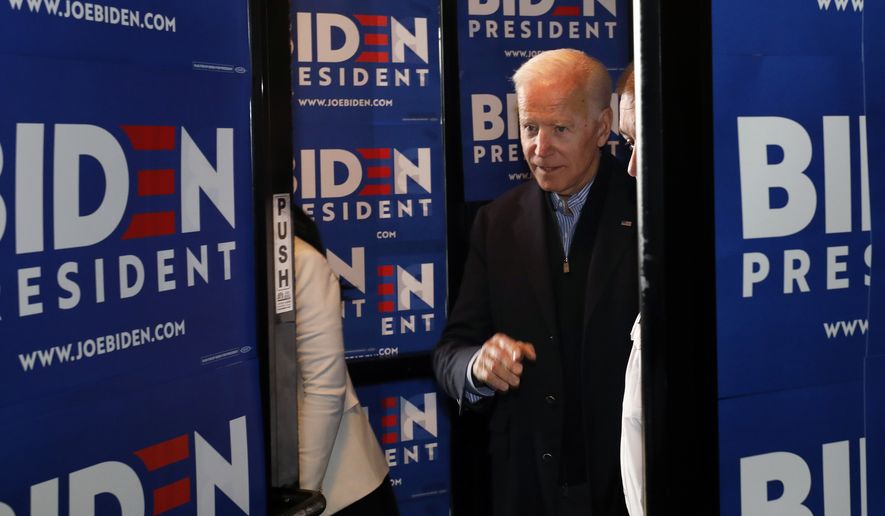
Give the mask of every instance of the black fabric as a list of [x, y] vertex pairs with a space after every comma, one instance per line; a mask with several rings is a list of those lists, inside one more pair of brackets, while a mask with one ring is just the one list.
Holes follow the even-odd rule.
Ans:
[[565, 387], [563, 395], [565, 409], [562, 440], [563, 456], [560, 475], [560, 484], [564, 486], [584, 484], [587, 479], [586, 471], [587, 449], [585, 441], [589, 434], [585, 430], [582, 413], [584, 405], [581, 365], [583, 361], [582, 345], [584, 340], [583, 325], [588, 272], [596, 233], [610, 174], [609, 170], [602, 170], [591, 188], [576, 223], [568, 254], [569, 272], [565, 272], [564, 262], [566, 257], [562, 244], [561, 231], [551, 202], [546, 219], [547, 248], [557, 318], [558, 342], [562, 358], [562, 373]]
[[293, 203], [291, 210], [293, 229], [293, 234], [304, 241], [309, 244], [322, 254], [325, 254], [325, 251], [320, 234], [315, 222], [305, 213], [301, 207]]
[[390, 481], [389, 475], [387, 475], [379, 486], [364, 497], [335, 513], [341, 516], [398, 516], [399, 514], [394, 493]]

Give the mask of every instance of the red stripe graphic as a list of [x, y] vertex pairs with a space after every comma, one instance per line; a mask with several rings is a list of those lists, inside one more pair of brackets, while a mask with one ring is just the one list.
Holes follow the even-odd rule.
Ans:
[[364, 159], [389, 159], [391, 156], [391, 148], [361, 148], [357, 150]]
[[378, 285], [378, 294], [381, 295], [392, 295], [394, 292], [394, 288], [393, 284], [382, 284]]
[[383, 185], [367, 185], [360, 191], [358, 195], [363, 196], [371, 196], [386, 195], [390, 195], [392, 191], [391, 186], [392, 185], [387, 184]]
[[362, 52], [357, 58], [356, 62], [389, 62], [389, 52]]
[[382, 178], [386, 178], [391, 176], [391, 171], [390, 167], [367, 167], [367, 177], [373, 179]]
[[380, 277], [390, 277], [394, 275], [394, 270], [392, 265], [386, 265], [384, 266], [379, 266], [377, 269], [377, 275]]
[[576, 6], [560, 6], [555, 9], [552, 14], [554, 16], [580, 16], [580, 8]]
[[395, 311], [394, 310], [394, 303], [391, 301], [383, 301], [378, 303], [378, 311], [383, 313], [387, 313]]
[[162, 170], [140, 170], [137, 177], [138, 189], [137, 193], [140, 196], [169, 195], [175, 193], [174, 170], [170, 169]]
[[132, 221], [123, 235], [122, 240], [175, 234], [175, 211], [167, 211], [165, 212], [159, 212], [141, 213], [133, 215]]
[[397, 398], [395, 397], [387, 397], [382, 400], [382, 406], [387, 409], [394, 408], [397, 406]]
[[137, 451], [134, 453], [145, 465], [148, 471], [153, 471], [171, 464], [185, 459], [189, 457], [189, 438], [187, 433], [178, 437], [164, 441]]
[[183, 505], [189, 502], [191, 498], [190, 491], [190, 478], [185, 478], [171, 484], [158, 488], [153, 491], [153, 514], [157, 515]]
[[397, 416], [395, 415], [388, 415], [382, 417], [382, 427], [393, 427], [397, 426]]
[[129, 138], [132, 143], [135, 150], [175, 150], [175, 126], [138, 126], [124, 125], [122, 128]]
[[364, 34], [364, 42], [366, 45], [385, 46], [389, 45], [389, 36], [385, 34]]
[[370, 15], [354, 15], [354, 16], [362, 26], [381, 27], [387, 26], [388, 22], [388, 18], [386, 16]]
[[397, 442], [397, 434], [395, 433], [386, 433], [382, 435], [382, 443], [385, 444], [392, 444]]

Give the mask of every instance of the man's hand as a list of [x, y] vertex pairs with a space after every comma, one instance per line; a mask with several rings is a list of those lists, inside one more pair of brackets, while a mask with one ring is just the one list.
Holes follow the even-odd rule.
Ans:
[[505, 334], [497, 333], [484, 343], [477, 358], [473, 363], [472, 372], [474, 380], [478, 380], [496, 391], [505, 392], [512, 388], [518, 387], [520, 383], [520, 377], [523, 371], [523, 359], [534, 361], [537, 357], [532, 344], [515, 340]]

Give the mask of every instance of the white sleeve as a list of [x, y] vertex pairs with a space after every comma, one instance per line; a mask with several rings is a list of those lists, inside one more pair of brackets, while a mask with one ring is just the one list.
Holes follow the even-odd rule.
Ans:
[[641, 336], [639, 322], [639, 316], [637, 316], [631, 335], [633, 343], [625, 374], [625, 389], [622, 410], [621, 461], [621, 472], [626, 504], [630, 516], [643, 516], [645, 487], [644, 476], [644, 423], [642, 415], [641, 350]]
[[300, 487], [311, 490], [320, 490], [342, 417], [344, 406], [347, 378], [342, 332], [340, 293], [338, 280], [321, 254], [304, 242], [296, 238], [294, 258], [295, 270], [296, 340], [297, 361], [303, 384], [303, 399], [298, 411]]

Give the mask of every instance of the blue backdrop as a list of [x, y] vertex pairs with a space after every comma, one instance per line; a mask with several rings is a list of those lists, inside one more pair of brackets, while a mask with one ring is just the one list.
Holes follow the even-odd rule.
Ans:
[[[885, 138], [885, 73], [885, 33], [878, 29], [885, 20], [885, 5], [874, 2], [869, 4], [863, 18], [863, 47], [865, 84], [864, 95], [867, 118], [869, 165], [871, 173], [871, 185], [872, 225], [879, 231], [872, 237], [874, 254], [881, 257], [885, 253], [882, 236], [878, 234], [885, 225], [885, 180], [881, 179], [885, 162], [885, 148], [881, 145]], [[865, 374], [865, 427], [867, 442], [868, 486], [881, 486], [885, 481], [885, 333], [876, 326], [870, 328]], [[870, 304], [870, 318], [879, 324], [885, 313], [885, 284], [877, 274], [871, 281]], [[871, 489], [869, 493], [869, 514], [885, 514], [885, 493], [878, 489]]]
[[431, 350], [445, 321], [445, 204], [441, 119], [441, 95], [439, 49], [439, 3], [432, 1], [402, 3], [389, 0], [368, 2], [303, 0], [292, 3], [292, 63], [295, 202], [317, 221], [333, 269], [342, 279], [346, 358], [382, 358]]
[[430, 378], [358, 387], [358, 395], [385, 454], [400, 513], [404, 515], [447, 515], [450, 511], [450, 458], [451, 454], [449, 416], [446, 409], [445, 394], [438, 391], [435, 382]]
[[[225, 2], [208, 12], [203, 6], [162, 1], [135, 9], [122, 2], [14, 2], [5, 3], [0, 21], [0, 64], [6, 72], [0, 91], [9, 100], [0, 107], [0, 336], [0, 407], [4, 413], [0, 459], [9, 466], [0, 475], [0, 508], [27, 515], [34, 492], [45, 508], [86, 507], [94, 500], [99, 511], [118, 506], [158, 513], [178, 508], [190, 514], [214, 506], [220, 514], [265, 513], [262, 430], [256, 349], [250, 125], [251, 71], [246, 2]], [[96, 489], [113, 493], [95, 498]]]
[[[445, 205], [439, 42], [440, 12], [439, 1], [351, 0], [297, 0], [291, 3], [294, 167], [294, 200], [317, 222], [332, 270], [341, 278], [345, 355], [348, 360], [387, 359], [402, 355], [428, 352], [435, 344], [444, 325], [446, 312]], [[447, 515], [449, 511], [449, 423], [432, 379], [358, 387], [358, 393], [386, 455], [401, 515]]]
[[875, 167], [866, 165], [868, 132], [862, 61], [863, 3], [819, 1], [713, 3], [714, 141], [716, 215], [720, 473], [722, 514], [858, 514], [865, 496], [864, 359], [870, 323], [868, 313], [872, 226], [870, 185], [875, 183]]
[[[484, 2], [470, 0], [458, 3], [458, 42], [462, 156], [461, 160], [464, 176], [464, 196], [466, 201], [480, 201], [492, 199], [531, 177], [519, 144], [519, 126], [511, 78], [515, 70], [526, 60], [541, 51], [562, 48], [575, 48], [586, 52], [607, 66], [614, 82], [632, 59], [632, 21], [629, 0], [601, 0], [578, 2], [571, 0], [543, 0], [536, 2], [522, 2], [495, 0]], [[617, 99], [613, 97], [612, 106], [615, 115], [614, 132], [609, 144], [612, 151], [622, 157], [626, 155], [617, 135]]]

